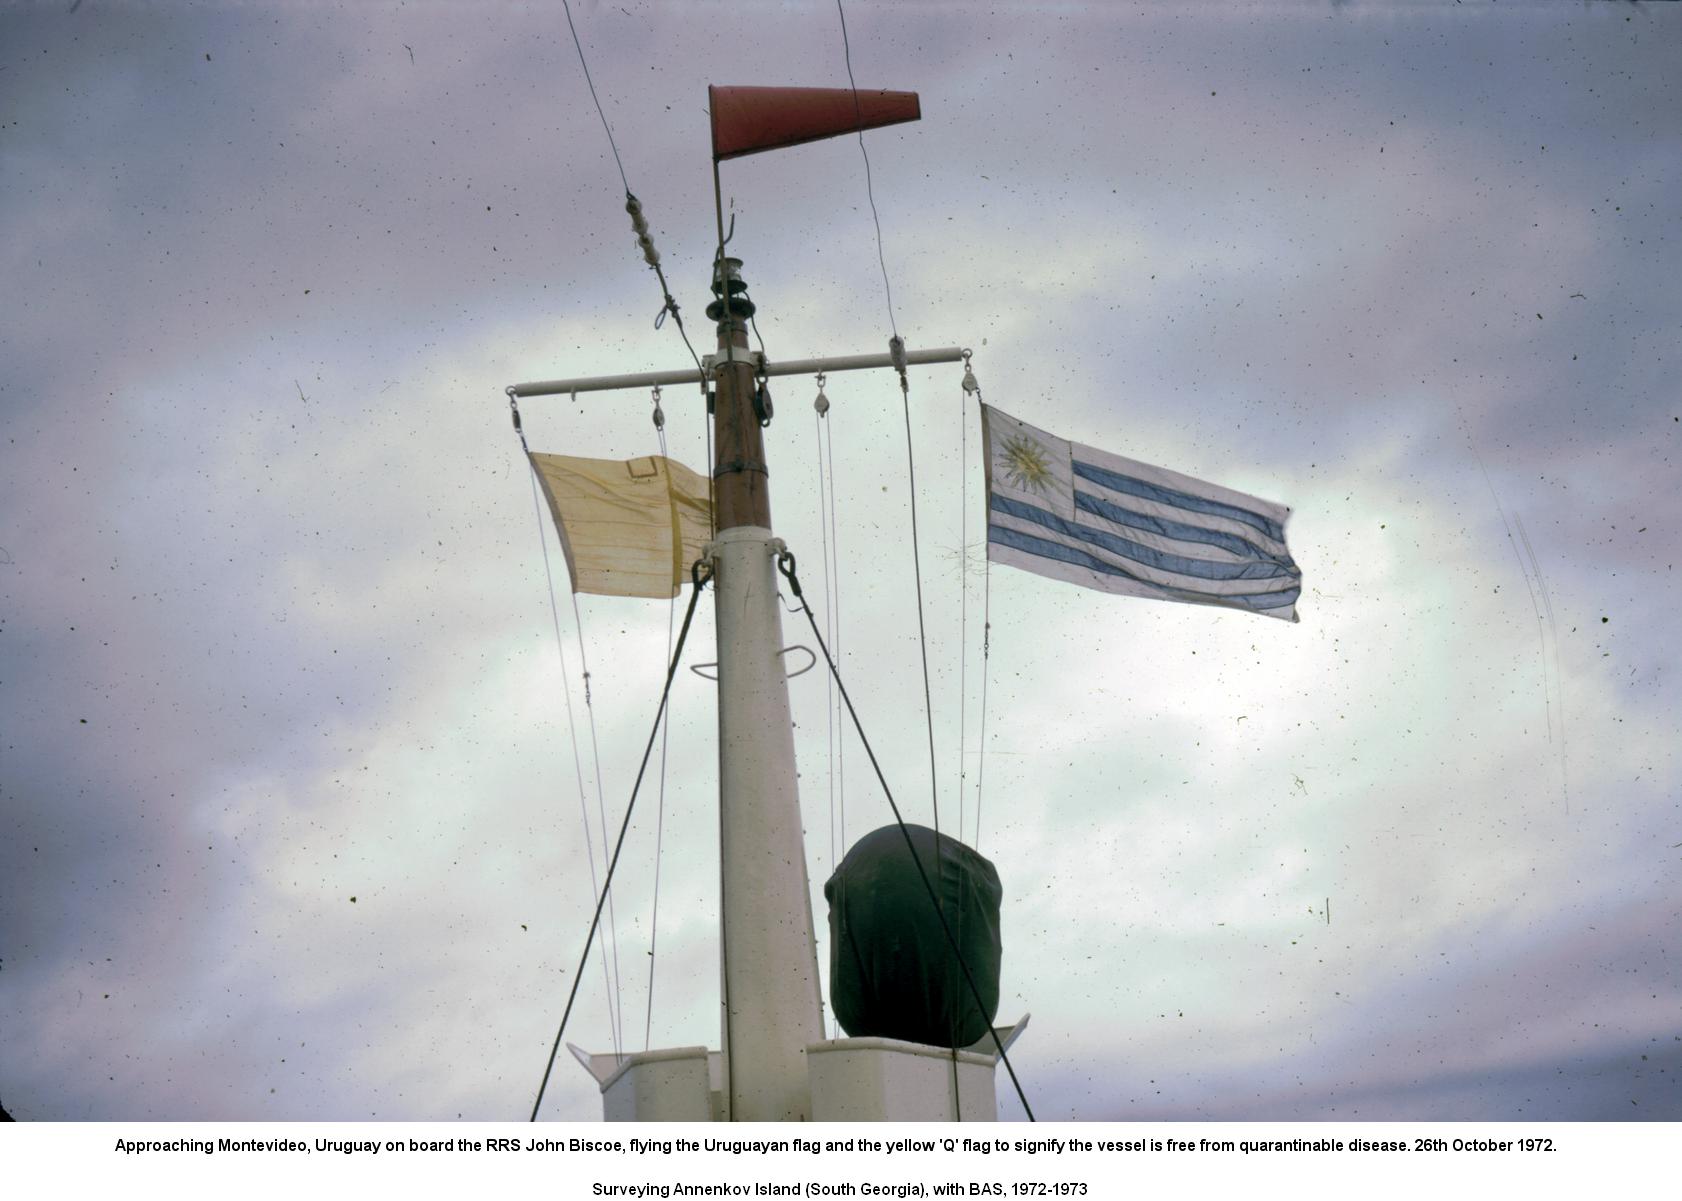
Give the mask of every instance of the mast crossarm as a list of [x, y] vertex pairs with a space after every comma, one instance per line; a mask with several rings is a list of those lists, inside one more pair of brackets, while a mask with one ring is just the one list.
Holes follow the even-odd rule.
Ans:
[[[599, 391], [632, 390], [697, 382], [697, 375], [689, 369], [531, 382], [512, 385], [507, 390], [509, 395], [518, 399]], [[825, 374], [893, 366], [893, 358], [886, 353], [768, 362], [761, 353], [745, 351], [745, 358], [753, 364], [756, 373], [768, 377]], [[957, 346], [922, 350], [908, 350], [905, 357], [908, 365], [927, 365], [962, 361], [964, 351]], [[725, 361], [715, 354], [703, 358], [708, 375], [712, 374], [716, 364]]]

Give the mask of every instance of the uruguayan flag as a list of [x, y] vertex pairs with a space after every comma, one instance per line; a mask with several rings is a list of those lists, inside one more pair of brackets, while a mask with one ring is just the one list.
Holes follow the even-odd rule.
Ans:
[[982, 405], [989, 500], [988, 558], [1056, 579], [1119, 594], [1235, 608], [1295, 621], [1302, 576], [1287, 549], [1283, 527], [1291, 511], [1287, 507], [1052, 436], [989, 406]]

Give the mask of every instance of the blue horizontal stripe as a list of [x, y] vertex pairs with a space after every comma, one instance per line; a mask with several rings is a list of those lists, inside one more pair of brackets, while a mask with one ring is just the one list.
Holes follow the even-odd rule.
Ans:
[[1198, 513], [1220, 516], [1251, 526], [1276, 541], [1284, 543], [1283, 525], [1262, 514], [1233, 505], [1165, 487], [1075, 460], [1071, 465], [1074, 474], [1113, 491], [1177, 507]]
[[1138, 529], [1173, 539], [1218, 547], [1249, 559], [1272, 561], [1296, 569], [1288, 555], [1283, 556], [1262, 547], [1237, 534], [1204, 526], [1192, 525], [1132, 510], [1078, 490], [1074, 495], [1075, 507], [1116, 524]]
[[1114, 554], [1162, 571], [1201, 579], [1220, 580], [1276, 579], [1297, 575], [1294, 570], [1272, 559], [1237, 562], [1196, 559], [1157, 550], [1106, 531], [1072, 522], [1039, 508], [995, 494], [991, 499], [991, 507], [996, 511], [1037, 524], [1058, 534], [1102, 548]]
[[1257, 612], [1292, 606], [1300, 596], [1300, 584], [1279, 591], [1250, 594], [1219, 594], [1166, 586], [1139, 577], [1119, 566], [1107, 563], [1084, 551], [989, 523], [989, 541], [1037, 556], [1083, 567], [1100, 574], [1124, 578], [1158, 591], [1166, 598], [1190, 602], [1217, 605]]

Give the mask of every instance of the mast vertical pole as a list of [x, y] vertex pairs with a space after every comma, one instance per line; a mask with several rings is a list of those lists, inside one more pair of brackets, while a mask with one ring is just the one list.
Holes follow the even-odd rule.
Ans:
[[781, 542], [773, 538], [754, 365], [747, 351], [747, 324], [754, 311], [736, 272], [740, 262], [720, 258], [715, 286], [721, 297], [707, 311], [717, 322], [714, 493], [717, 539], [713, 545], [718, 664], [722, 910], [722, 984], [725, 1117], [739, 1121], [809, 1120], [811, 1114], [806, 1046], [822, 1039], [822, 1010], [798, 790], [775, 569]]

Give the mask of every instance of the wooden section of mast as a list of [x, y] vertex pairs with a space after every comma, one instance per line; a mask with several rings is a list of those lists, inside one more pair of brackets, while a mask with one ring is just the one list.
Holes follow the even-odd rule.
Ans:
[[715, 280], [717, 299], [706, 311], [718, 324], [718, 357], [714, 364], [714, 499], [718, 534], [712, 546], [718, 650], [722, 999], [725, 1117], [739, 1121], [808, 1121], [812, 1113], [806, 1048], [822, 1039], [822, 1005], [802, 827], [775, 563], [783, 544], [772, 535], [762, 427], [764, 404], [746, 348], [747, 326], [754, 310], [739, 276], [739, 260], [720, 259]]
[[747, 353], [747, 318], [734, 313], [718, 322], [718, 360], [715, 365], [716, 388], [714, 422], [715, 439], [714, 490], [716, 525], [719, 532], [742, 525], [771, 529], [768, 478], [760, 419], [753, 402], [757, 389], [753, 364]]

